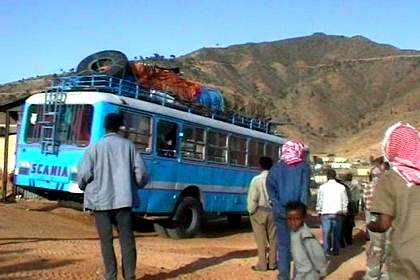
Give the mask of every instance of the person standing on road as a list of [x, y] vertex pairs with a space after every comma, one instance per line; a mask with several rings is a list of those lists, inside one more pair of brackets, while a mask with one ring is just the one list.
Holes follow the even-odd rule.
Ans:
[[[390, 245], [390, 229], [383, 233], [373, 232], [367, 229], [370, 241], [368, 246], [366, 246], [366, 273], [363, 280], [388, 279], [387, 267]], [[383, 155], [372, 160], [373, 166], [370, 176], [370, 181], [365, 190], [365, 197], [366, 205], [365, 214], [366, 224], [368, 224], [376, 219], [377, 215], [374, 213], [370, 212], [372, 203], [373, 193], [375, 191], [380, 175], [389, 169], [389, 164], [383, 160]]]
[[379, 179], [373, 194], [372, 204], [369, 211], [377, 214], [377, 217], [367, 225], [369, 230], [375, 232], [386, 232], [392, 225], [390, 248], [390, 259], [388, 267], [389, 279], [420, 279], [420, 189], [420, 132], [410, 125], [405, 123], [397, 123], [389, 128], [386, 132], [382, 146], [385, 160], [390, 163], [391, 170], [384, 173]]
[[323, 249], [321, 245], [304, 221], [306, 217], [307, 209], [306, 205], [300, 202], [289, 202], [286, 206], [286, 214], [288, 225], [292, 232], [291, 235], [291, 249], [295, 270], [294, 280], [316, 280], [323, 279], [327, 273], [327, 261]]
[[[318, 192], [316, 210], [319, 215], [320, 215], [323, 239], [323, 245], [326, 256], [327, 254], [338, 255], [339, 253], [342, 223], [342, 216], [347, 213], [348, 199], [345, 187], [336, 181], [336, 172], [332, 169], [327, 169], [327, 177], [328, 181], [320, 186]], [[331, 240], [330, 235], [332, 235], [332, 243]]]
[[350, 173], [344, 175], [344, 179], [340, 180], [336, 179], [336, 181], [344, 186], [345, 188], [348, 199], [347, 214], [342, 217], [342, 227], [340, 241], [341, 248], [344, 248], [353, 244], [353, 238], [352, 233], [355, 226], [355, 216], [357, 213], [357, 200], [353, 198], [355, 197], [354, 186], [351, 186], [352, 179], [353, 175]]
[[310, 169], [309, 165], [305, 160], [305, 152], [303, 144], [297, 141], [287, 141], [283, 146], [280, 161], [275, 164], [271, 169], [267, 177], [267, 190], [271, 201], [273, 205], [273, 211], [276, 223], [277, 233], [277, 266], [279, 271], [278, 278], [283, 280], [290, 279], [290, 266], [291, 262], [290, 241], [290, 231], [287, 225], [285, 207], [288, 202], [295, 201], [300, 201], [306, 205], [307, 203], [310, 179]]
[[[266, 179], [269, 171], [273, 164], [272, 159], [268, 157], [260, 157], [259, 164], [262, 172], [253, 178], [250, 184], [247, 202], [252, 228], [254, 232], [257, 245], [258, 255], [258, 261], [257, 265], [251, 267], [255, 271], [275, 270], [277, 268], [276, 263], [276, 230], [274, 218], [271, 205], [266, 188]], [[267, 255], [267, 244], [268, 246], [268, 258]]]
[[79, 188], [84, 191], [84, 208], [93, 211], [101, 245], [101, 249], [105, 270], [105, 279], [110, 280], [117, 280], [117, 267], [113, 244], [112, 225], [116, 226], [118, 230], [122, 257], [122, 267], [124, 279], [135, 279], [136, 259], [136, 246], [132, 226], [132, 207], [138, 204], [137, 188], [144, 186], [147, 178], [144, 163], [140, 155], [131, 141], [122, 137], [117, 133], [122, 125], [122, 116], [113, 112], [105, 116], [105, 124], [106, 134], [100, 141], [87, 149], [79, 165], [78, 172], [78, 180]]

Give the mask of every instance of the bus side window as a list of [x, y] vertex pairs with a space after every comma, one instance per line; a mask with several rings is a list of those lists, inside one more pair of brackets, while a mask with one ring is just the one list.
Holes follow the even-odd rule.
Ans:
[[205, 135], [205, 130], [201, 128], [197, 128], [185, 125], [183, 127], [183, 136], [181, 146], [181, 153], [183, 157], [187, 159], [200, 160], [204, 160]]
[[259, 165], [259, 158], [264, 155], [264, 143], [255, 139], [250, 139], [248, 149], [248, 165], [251, 167], [258, 167]]
[[233, 165], [245, 166], [246, 164], [246, 140], [247, 139], [231, 135], [229, 138], [229, 163]]
[[211, 130], [209, 130], [207, 136], [207, 147], [206, 152], [207, 160], [211, 162], [222, 163], [227, 163], [227, 135], [224, 133], [218, 132]]
[[177, 152], [176, 150], [177, 146], [177, 132], [178, 126], [176, 123], [162, 120], [159, 120], [157, 127], [157, 152], [159, 156], [168, 157], [177, 157]]
[[265, 156], [272, 158], [273, 162], [275, 163], [278, 161], [279, 157], [279, 146], [280, 145], [269, 142], [267, 142], [266, 145]]
[[123, 121], [123, 127], [120, 131], [124, 138], [130, 139], [141, 152], [150, 153], [151, 151], [152, 135], [151, 130], [152, 132], [152, 121], [151, 117], [136, 113], [130, 112], [122, 111]]

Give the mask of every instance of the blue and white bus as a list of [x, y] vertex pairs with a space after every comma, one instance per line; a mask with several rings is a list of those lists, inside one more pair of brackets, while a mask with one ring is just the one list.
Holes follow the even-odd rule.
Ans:
[[163, 93], [143, 90], [136, 85], [107, 76], [65, 77], [56, 85], [42, 93], [36, 94], [28, 98], [25, 105], [17, 144], [16, 165], [14, 183], [18, 186], [51, 199], [64, 198], [81, 200], [83, 195], [76, 183], [77, 166], [86, 148], [95, 143], [104, 135], [104, 119], [107, 114], [113, 112], [121, 112], [124, 122], [120, 133], [133, 141], [142, 154], [150, 176], [149, 182], [145, 188], [138, 191], [141, 205], [133, 210], [151, 219], [156, 219], [155, 228], [159, 234], [177, 238], [194, 236], [199, 230], [204, 213], [226, 215], [231, 222], [237, 221], [246, 211], [247, 188], [252, 177], [258, 173], [258, 160], [261, 155], [271, 156], [276, 162], [279, 155], [279, 150], [285, 139], [268, 133], [268, 124], [236, 115], [203, 113], [175, 101]]

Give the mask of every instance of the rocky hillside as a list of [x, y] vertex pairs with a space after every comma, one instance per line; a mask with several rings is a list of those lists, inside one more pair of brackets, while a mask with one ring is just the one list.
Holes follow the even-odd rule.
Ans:
[[[360, 36], [351, 37], [333, 36], [318, 33], [310, 36], [271, 42], [236, 45], [225, 48], [205, 48], [175, 59], [162, 59], [153, 62], [166, 66], [179, 66], [186, 77], [198, 80], [221, 89], [224, 93], [228, 104], [231, 108], [248, 114], [261, 116], [283, 124], [279, 129], [282, 134], [294, 138], [301, 138], [311, 146], [314, 152], [336, 152], [349, 155], [366, 155], [376, 149], [386, 127], [398, 120], [408, 121], [420, 128], [420, 52], [412, 50], [401, 50], [389, 45], [378, 44]], [[0, 87], [0, 91], [9, 94], [24, 90], [34, 91], [36, 85], [18, 84]], [[43, 84], [43, 79], [31, 82], [37, 85]]]
[[359, 36], [350, 38], [341, 36], [328, 36], [321, 33], [310, 36], [267, 43], [238, 45], [225, 48], [202, 49], [179, 59], [188, 76], [202, 80], [224, 90], [225, 95], [234, 108], [253, 114], [268, 116], [275, 121], [288, 124], [281, 127], [280, 131], [290, 137], [302, 138], [311, 145], [316, 152], [338, 152], [350, 155], [363, 155], [377, 149], [385, 127], [398, 120], [408, 121], [419, 127], [420, 121], [420, 52], [403, 50], [387, 45], [378, 44]]

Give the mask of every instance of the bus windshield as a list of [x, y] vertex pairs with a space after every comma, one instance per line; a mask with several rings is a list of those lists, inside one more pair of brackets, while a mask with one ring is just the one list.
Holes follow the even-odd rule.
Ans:
[[[61, 108], [59, 124], [57, 128], [56, 136], [59, 143], [63, 144], [80, 146], [84, 147], [89, 145], [91, 134], [91, 129], [93, 114], [93, 105], [82, 104], [84, 105], [63, 105]], [[30, 105], [28, 113], [27, 123], [25, 135], [25, 142], [29, 144], [32, 143], [39, 143], [41, 140], [41, 124], [39, 123], [42, 119], [42, 105]]]

